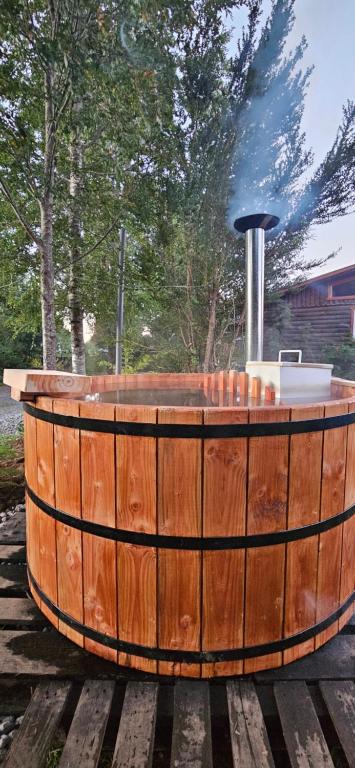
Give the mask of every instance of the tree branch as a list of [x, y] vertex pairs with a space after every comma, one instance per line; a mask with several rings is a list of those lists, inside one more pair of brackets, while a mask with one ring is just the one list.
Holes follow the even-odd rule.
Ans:
[[[26, 172], [27, 187], [33, 198], [36, 202], [40, 203], [39, 191], [33, 178], [29, 160], [27, 156], [24, 156], [23, 160], [27, 173]], [[15, 151], [9, 146], [7, 150], [12, 158], [13, 158], [16, 162], [18, 158]], [[9, 135], [16, 140], [16, 136], [9, 129], [8, 131]]]
[[55, 123], [58, 124], [62, 115], [65, 111], [67, 107], [71, 97], [71, 85], [69, 77], [67, 77], [66, 82], [63, 88], [63, 92], [61, 102], [57, 107], [55, 111], [54, 118]]
[[105, 240], [115, 227], [117, 223], [118, 222], [114, 221], [99, 240], [91, 247], [84, 253], [74, 260], [76, 262], [81, 260], [85, 258], [89, 255]]
[[0, 188], [4, 195], [14, 212], [18, 220], [30, 238], [39, 248], [43, 248], [43, 243], [40, 237], [37, 236], [21, 212], [19, 208], [15, 202], [9, 189], [5, 181], [0, 177]]

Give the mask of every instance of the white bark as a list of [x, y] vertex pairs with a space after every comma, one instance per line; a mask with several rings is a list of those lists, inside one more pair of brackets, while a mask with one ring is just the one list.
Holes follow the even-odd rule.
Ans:
[[49, 63], [44, 78], [45, 102], [45, 138], [44, 161], [44, 186], [43, 195], [40, 203], [41, 223], [41, 243], [40, 247], [41, 271], [41, 301], [42, 323], [43, 355], [43, 368], [48, 369], [56, 369], [56, 337], [54, 291], [53, 242], [53, 193], [55, 150], [56, 128], [54, 114], [53, 83], [53, 69]]
[[207, 372], [210, 370], [215, 341], [216, 323], [216, 315], [218, 291], [216, 285], [213, 285], [210, 295], [210, 302], [208, 324], [208, 329], [206, 341], [205, 352], [203, 367], [203, 372]]
[[80, 137], [80, 129], [78, 122], [81, 107], [81, 103], [78, 99], [73, 106], [73, 117], [74, 123], [71, 135], [70, 150], [70, 175], [69, 184], [70, 206], [70, 267], [69, 290], [69, 303], [71, 335], [72, 369], [74, 373], [85, 374], [85, 349], [83, 331], [83, 314], [80, 289], [81, 259], [80, 261], [81, 249], [80, 192], [81, 180], [82, 158], [82, 143]]

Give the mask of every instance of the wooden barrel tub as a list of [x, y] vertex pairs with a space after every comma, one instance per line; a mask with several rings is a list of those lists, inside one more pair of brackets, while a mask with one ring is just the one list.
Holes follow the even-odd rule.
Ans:
[[25, 405], [25, 454], [26, 460], [28, 572], [32, 595], [39, 607], [58, 630], [79, 645], [118, 664], [161, 674], [201, 677], [244, 674], [289, 663], [317, 649], [340, 630], [352, 614], [354, 601], [355, 525], [355, 384], [333, 380], [333, 401], [293, 406], [242, 404], [246, 378], [233, 372], [215, 375], [102, 377], [91, 379], [91, 391], [189, 388], [208, 398], [209, 406], [169, 406], [89, 401], [72, 397], [38, 396]]

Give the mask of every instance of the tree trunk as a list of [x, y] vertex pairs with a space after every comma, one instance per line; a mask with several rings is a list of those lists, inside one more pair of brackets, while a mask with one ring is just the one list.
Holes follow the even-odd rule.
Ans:
[[82, 144], [80, 138], [80, 128], [78, 123], [81, 107], [80, 100], [76, 100], [73, 105], [73, 119], [74, 123], [71, 135], [70, 148], [70, 178], [69, 183], [70, 205], [70, 267], [69, 290], [69, 302], [71, 337], [72, 369], [74, 373], [85, 374], [85, 349], [83, 331], [83, 314], [80, 290], [81, 262], [79, 261], [81, 253], [80, 185], [81, 181], [82, 155]]
[[48, 369], [56, 369], [56, 337], [55, 314], [54, 286], [53, 249], [53, 192], [56, 130], [54, 116], [53, 81], [53, 69], [49, 64], [44, 78], [45, 102], [45, 138], [44, 161], [44, 190], [40, 205], [41, 219], [41, 234], [42, 244], [40, 249], [41, 265], [41, 301], [42, 323], [43, 355], [43, 368]]
[[238, 322], [234, 328], [234, 332], [233, 339], [230, 345], [229, 350], [228, 357], [227, 370], [231, 369], [232, 363], [232, 359], [235, 352], [237, 339], [238, 340], [241, 329], [245, 322], [245, 306], [244, 306], [240, 315]]
[[218, 291], [216, 286], [213, 286], [211, 293], [210, 300], [210, 304], [208, 326], [208, 330], [205, 349], [205, 353], [203, 367], [203, 372], [207, 373], [210, 369], [215, 340], [216, 322], [216, 314]]
[[197, 353], [195, 343], [194, 321], [193, 310], [193, 280], [192, 263], [190, 258], [187, 263], [186, 272], [186, 302], [183, 313], [186, 321], [186, 330], [181, 334], [188, 353], [187, 369], [190, 371], [196, 370]]

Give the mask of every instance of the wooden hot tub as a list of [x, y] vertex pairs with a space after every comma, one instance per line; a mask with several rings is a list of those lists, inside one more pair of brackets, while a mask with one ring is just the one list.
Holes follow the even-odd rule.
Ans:
[[[355, 547], [355, 384], [333, 380], [332, 400], [326, 403], [266, 406], [244, 401], [245, 374], [149, 375], [88, 378], [86, 391], [101, 392], [102, 399], [113, 400], [107, 392], [119, 389], [121, 403], [89, 401], [74, 397], [35, 396], [25, 407], [25, 433], [28, 569], [31, 591], [37, 604], [59, 631], [81, 646], [116, 663], [162, 674], [202, 677], [247, 673], [286, 664], [318, 648], [341, 629], [353, 612]], [[159, 404], [159, 391], [181, 394], [178, 406]]]

